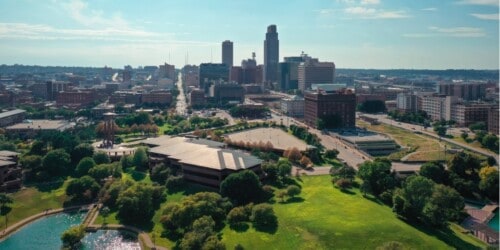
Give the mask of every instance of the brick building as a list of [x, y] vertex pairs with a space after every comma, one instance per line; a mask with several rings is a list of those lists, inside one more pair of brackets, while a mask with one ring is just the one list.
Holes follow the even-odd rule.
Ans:
[[88, 106], [97, 100], [95, 91], [89, 90], [81, 90], [77, 91], [67, 91], [59, 92], [57, 95], [56, 101], [57, 105], [63, 105], [84, 106]]
[[497, 103], [495, 106], [489, 109], [488, 116], [488, 130], [489, 132], [494, 134], [499, 135], [499, 108]]
[[305, 93], [305, 109], [304, 114], [305, 122], [311, 126], [317, 127], [318, 121], [322, 121], [325, 128], [351, 127], [355, 127], [356, 96], [352, 91], [343, 89], [335, 92], [326, 92], [322, 91], [308, 92]]
[[142, 94], [142, 103], [157, 104], [167, 105], [171, 103], [172, 103], [172, 96], [170, 92], [168, 91], [153, 91], [151, 92]]
[[189, 97], [191, 107], [192, 106], [196, 106], [203, 105], [206, 103], [205, 94], [203, 90], [199, 89], [193, 89], [190, 93]]

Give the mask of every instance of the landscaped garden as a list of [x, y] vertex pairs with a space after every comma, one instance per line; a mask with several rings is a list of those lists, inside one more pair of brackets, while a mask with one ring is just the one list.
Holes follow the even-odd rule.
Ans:
[[459, 232], [459, 227], [455, 225], [449, 229], [439, 231], [422, 228], [418, 229], [397, 218], [390, 208], [374, 200], [366, 199], [356, 190], [343, 192], [333, 187], [330, 176], [310, 176], [301, 178], [302, 190], [300, 198], [288, 203], [274, 203], [273, 207], [278, 217], [278, 230], [274, 233], [260, 232], [251, 227], [247, 231], [241, 232], [233, 230], [226, 226], [222, 232], [223, 241], [228, 249], [233, 249], [238, 243], [246, 249], [374, 249], [395, 240], [402, 244], [405, 249], [452, 249], [451, 243], [457, 248], [468, 249], [484, 247], [484, 244], [473, 238]]

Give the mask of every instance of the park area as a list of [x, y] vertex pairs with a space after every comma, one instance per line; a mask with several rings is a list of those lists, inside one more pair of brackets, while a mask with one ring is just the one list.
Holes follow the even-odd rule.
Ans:
[[393, 241], [399, 242], [406, 249], [450, 249], [454, 248], [463, 249], [478, 249], [485, 246], [475, 239], [459, 232], [458, 226], [454, 225], [449, 229], [439, 231], [425, 228], [416, 228], [397, 218], [390, 208], [377, 201], [365, 198], [356, 190], [342, 192], [338, 189], [334, 188], [330, 181], [331, 176], [309, 176], [301, 177], [302, 193], [299, 199], [286, 203], [275, 203], [273, 207], [278, 217], [279, 226], [275, 233], [258, 232], [251, 228], [244, 232], [237, 232], [226, 226], [222, 232], [227, 249], [233, 249], [238, 243], [246, 249], [375, 249]]
[[[369, 123], [359, 120], [356, 121], [357, 126], [364, 128], [368, 130], [381, 133], [389, 136], [397, 142], [402, 148], [400, 151], [393, 153], [387, 157], [392, 160], [399, 160], [409, 162], [417, 162], [441, 160], [445, 160], [444, 146], [445, 142], [438, 142], [437, 140], [422, 134], [419, 134], [396, 127], [383, 124], [375, 125], [370, 125]], [[452, 155], [447, 153], [446, 160], [450, 159]], [[451, 145], [447, 144], [448, 149], [452, 149]]]

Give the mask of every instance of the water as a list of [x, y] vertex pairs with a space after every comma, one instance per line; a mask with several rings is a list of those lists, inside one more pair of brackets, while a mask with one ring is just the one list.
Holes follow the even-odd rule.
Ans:
[[127, 232], [123, 231], [111, 230], [99, 230], [93, 233], [88, 233], [82, 241], [83, 245], [83, 249], [87, 250], [94, 249], [112, 250], [116, 249], [125, 250], [139, 250], [141, 249], [137, 239], [137, 235]]
[[499, 209], [497, 209], [495, 213], [495, 216], [489, 221], [488, 225], [496, 231], [499, 232], [499, 219], [500, 221], [499, 213]]
[[60, 239], [61, 234], [67, 229], [82, 222], [85, 216], [85, 213], [74, 213], [70, 214], [66, 213], [59, 213], [59, 214], [48, 216], [37, 220], [25, 226], [4, 240], [0, 242], [0, 249], [60, 249], [62, 245], [62, 241]]
[[[32, 249], [57, 250], [62, 248], [62, 242], [60, 239], [61, 235], [64, 231], [72, 226], [80, 224], [84, 219], [86, 213], [59, 213], [59, 214], [48, 216], [37, 220], [25, 226], [4, 240], [0, 242], [0, 250], [27, 249]], [[111, 230], [108, 231], [102, 230], [92, 233], [87, 233], [83, 240], [81, 249], [89, 250], [94, 249], [105, 250], [112, 250], [116, 249], [125, 250], [133, 250], [140, 249], [136, 234]]]

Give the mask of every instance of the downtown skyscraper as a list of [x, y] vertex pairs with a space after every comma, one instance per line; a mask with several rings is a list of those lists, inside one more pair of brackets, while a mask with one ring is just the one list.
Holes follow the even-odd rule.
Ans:
[[233, 42], [229, 41], [230, 40], [225, 40], [222, 44], [222, 63], [226, 64], [227, 67], [230, 68], [233, 66]]
[[278, 74], [279, 52], [279, 43], [277, 30], [276, 25], [269, 25], [267, 28], [266, 38], [264, 42], [264, 71], [263, 76], [265, 82], [277, 82], [278, 78]]

